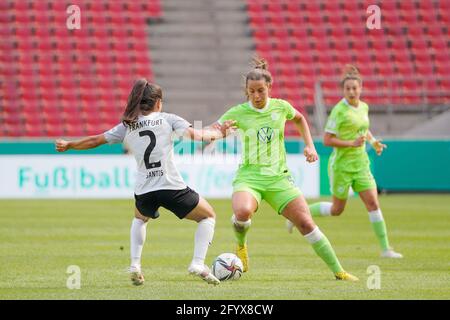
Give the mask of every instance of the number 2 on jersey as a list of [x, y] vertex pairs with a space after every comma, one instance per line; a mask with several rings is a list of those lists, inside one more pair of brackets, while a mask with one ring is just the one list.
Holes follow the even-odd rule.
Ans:
[[146, 168], [146, 169], [150, 169], [154, 168], [161, 167], [161, 161], [153, 162], [150, 163], [150, 156], [156, 144], [156, 138], [155, 134], [151, 131], [150, 130], [147, 130], [139, 132], [139, 137], [148, 136], [150, 139], [150, 143], [146, 149], [144, 155], [144, 161]]

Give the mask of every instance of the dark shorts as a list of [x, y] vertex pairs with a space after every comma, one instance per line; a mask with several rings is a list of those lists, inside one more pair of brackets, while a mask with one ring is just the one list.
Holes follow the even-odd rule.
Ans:
[[159, 218], [159, 213], [158, 211], [159, 207], [163, 207], [171, 211], [180, 219], [182, 219], [198, 205], [200, 197], [198, 193], [188, 187], [181, 190], [159, 190], [150, 192], [140, 195], [135, 195], [135, 204], [140, 213], [145, 216], [154, 219]]

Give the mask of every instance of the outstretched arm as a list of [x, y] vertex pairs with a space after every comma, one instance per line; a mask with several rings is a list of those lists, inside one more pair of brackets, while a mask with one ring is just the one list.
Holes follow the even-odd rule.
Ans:
[[304, 154], [306, 158], [307, 162], [314, 162], [318, 160], [318, 157], [308, 125], [306, 120], [302, 114], [298, 111], [297, 110], [295, 116], [293, 119], [294, 122], [304, 140], [305, 143]]
[[187, 129], [187, 133], [189, 137], [193, 140], [200, 141], [204, 141], [211, 142], [215, 140], [224, 138], [231, 133], [236, 129], [236, 122], [232, 120], [226, 120], [223, 124], [215, 123], [202, 129], [198, 130], [191, 127]]
[[70, 141], [61, 139], [57, 139], [55, 142], [56, 150], [59, 152], [64, 152], [70, 149], [80, 150], [91, 149], [107, 143], [107, 142], [103, 134], [98, 134], [100, 135], [90, 136], [77, 140]]

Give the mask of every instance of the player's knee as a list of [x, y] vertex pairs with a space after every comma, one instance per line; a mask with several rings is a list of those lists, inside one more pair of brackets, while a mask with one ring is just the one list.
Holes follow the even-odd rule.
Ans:
[[147, 222], [149, 219], [150, 218], [143, 215], [136, 209], [135, 212], [135, 218], [139, 219], [145, 222]]
[[341, 207], [334, 207], [334, 205], [331, 209], [331, 215], [334, 216], [340, 216], [343, 212], [345, 208], [346, 207], [339, 206]]
[[209, 208], [209, 209], [205, 211], [204, 218], [208, 218], [215, 219], [216, 217], [216, 215], [213, 209], [211, 208]]
[[237, 208], [234, 213], [237, 221], [246, 221], [250, 219], [253, 212], [250, 207], [239, 207], [241, 208]]
[[197, 212], [195, 215], [191, 216], [188, 215], [188, 219], [189, 218], [196, 221], [197, 222], [199, 222], [206, 219], [210, 219], [215, 220], [216, 216], [214, 210], [211, 208], [203, 208], [205, 209], [200, 212]]
[[139, 219], [146, 223], [147, 221], [148, 223], [149, 218], [142, 215], [135, 215], [135, 218], [138, 219]]
[[201, 199], [201, 200], [198, 205], [193, 211], [194, 212], [196, 217], [195, 219], [197, 222], [203, 219], [209, 219], [207, 218], [215, 219], [216, 215], [214, 210], [210, 204], [205, 200]]
[[307, 234], [313, 231], [316, 225], [315, 225], [313, 221], [306, 220], [308, 221], [301, 221], [298, 226], [299, 229], [302, 234]]
[[333, 203], [330, 210], [332, 216], [340, 216], [344, 211], [345, 207], [345, 203]]
[[375, 200], [371, 200], [367, 202], [366, 201], [366, 206], [368, 210], [369, 211], [373, 211], [378, 209], [379, 207], [378, 202]]

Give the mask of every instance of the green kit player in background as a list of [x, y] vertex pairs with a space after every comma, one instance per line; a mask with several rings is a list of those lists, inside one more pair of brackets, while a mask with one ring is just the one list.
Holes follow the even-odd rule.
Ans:
[[267, 68], [267, 63], [262, 59], [254, 58], [254, 68], [245, 77], [245, 89], [248, 101], [233, 107], [226, 112], [213, 127], [223, 123], [228, 120], [234, 120], [241, 139], [242, 149], [242, 160], [233, 183], [232, 205], [234, 213], [232, 217], [232, 223], [237, 241], [237, 254], [244, 264], [244, 272], [248, 271], [249, 265], [247, 238], [252, 216], [257, 210], [261, 200], [265, 200], [278, 214], [282, 215], [293, 223], [312, 246], [317, 255], [326, 263], [338, 280], [357, 281], [356, 277], [344, 271], [328, 239], [315, 224], [311, 216], [306, 202], [301, 192], [294, 184], [286, 163], [286, 154], [284, 144], [284, 129], [286, 120], [293, 120], [305, 141], [304, 154], [308, 162], [318, 161], [318, 157], [305, 118], [286, 101], [269, 97], [272, 84], [272, 77]]
[[[370, 170], [370, 163], [365, 147], [365, 140], [369, 141], [379, 156], [386, 146], [374, 138], [369, 130], [368, 105], [360, 99], [362, 88], [362, 79], [356, 67], [346, 64], [341, 82], [344, 98], [333, 108], [326, 125], [324, 139], [324, 145], [334, 147], [333, 152], [330, 157], [328, 169], [333, 202], [320, 202], [310, 205], [310, 211], [313, 217], [328, 216], [338, 216], [344, 211], [350, 186], [354, 191], [358, 192], [368, 211], [370, 221], [381, 246], [381, 256], [388, 258], [402, 258], [401, 254], [396, 252], [390, 247], [385, 224], [378, 200], [376, 183]], [[293, 225], [287, 221], [288, 230], [292, 233]]]

